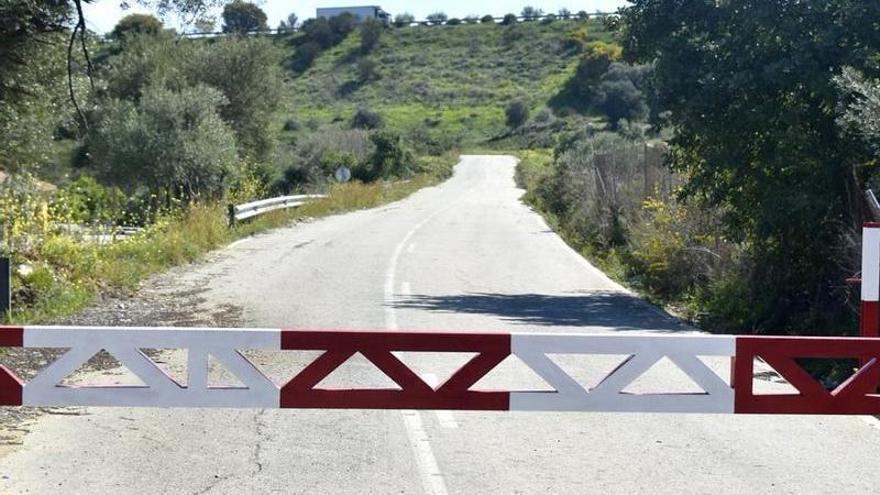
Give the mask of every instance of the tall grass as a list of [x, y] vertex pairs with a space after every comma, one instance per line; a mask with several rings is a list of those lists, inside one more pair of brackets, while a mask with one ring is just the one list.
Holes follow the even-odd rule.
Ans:
[[231, 228], [227, 225], [227, 205], [217, 202], [192, 205], [187, 210], [163, 215], [152, 225], [132, 238], [109, 245], [100, 245], [55, 232], [31, 239], [32, 249], [24, 256], [13, 253], [13, 265], [27, 265], [27, 270], [15, 275], [13, 311], [2, 318], [8, 323], [35, 323], [56, 320], [76, 312], [92, 302], [96, 296], [131, 293], [149, 276], [173, 267], [197, 261], [207, 253], [238, 239], [274, 228], [285, 226], [304, 218], [317, 218], [376, 206], [403, 199], [421, 188], [436, 184], [450, 175], [453, 166], [457, 161], [457, 154], [450, 153], [444, 156], [420, 159], [421, 173], [409, 180], [366, 184], [355, 182], [330, 186], [328, 198], [309, 203], [297, 209], [272, 212]]

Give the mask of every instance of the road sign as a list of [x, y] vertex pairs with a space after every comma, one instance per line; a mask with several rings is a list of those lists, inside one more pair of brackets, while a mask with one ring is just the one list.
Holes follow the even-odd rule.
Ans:
[[340, 183], [345, 183], [351, 180], [352, 176], [350, 169], [348, 167], [342, 166], [337, 169], [335, 173], [335, 179]]

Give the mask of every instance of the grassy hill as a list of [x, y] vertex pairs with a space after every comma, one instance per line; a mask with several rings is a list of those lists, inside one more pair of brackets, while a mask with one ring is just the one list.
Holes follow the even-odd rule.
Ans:
[[[310, 129], [329, 124], [347, 125], [356, 111], [362, 108], [381, 114], [387, 128], [397, 131], [417, 142], [428, 142], [443, 148], [477, 146], [506, 132], [504, 108], [512, 100], [521, 99], [531, 108], [533, 117], [539, 115], [550, 100], [560, 92], [575, 70], [584, 45], [592, 41], [609, 40], [612, 36], [599, 21], [559, 20], [551, 23], [530, 22], [507, 26], [488, 24], [465, 24], [453, 26], [390, 28], [384, 32], [378, 45], [368, 54], [362, 53], [359, 34], [356, 30], [340, 44], [324, 52], [302, 73], [290, 72], [287, 117]], [[292, 58], [304, 35], [300, 33], [276, 40]], [[366, 59], [374, 63], [375, 80], [363, 81], [359, 72]]]

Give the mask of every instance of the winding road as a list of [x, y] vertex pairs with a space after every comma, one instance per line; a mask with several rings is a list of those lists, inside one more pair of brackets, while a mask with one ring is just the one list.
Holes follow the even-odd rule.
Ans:
[[[94, 409], [41, 416], [18, 449], [0, 460], [0, 493], [179, 493], [183, 494], [302, 493], [508, 494], [513, 493], [875, 493], [880, 483], [880, 430], [870, 418], [847, 417], [393, 411]], [[514, 179], [515, 159], [502, 156], [464, 156], [452, 179], [395, 204], [280, 229], [233, 244], [205, 263], [179, 271], [180, 285], [203, 283], [205, 307], [237, 307], [243, 326], [527, 331], [538, 332], [689, 332], [688, 328], [628, 293], [566, 246], [537, 214], [522, 203]], [[354, 359], [330, 378], [340, 384], [383, 384], [388, 381], [364, 359]], [[443, 380], [465, 358], [418, 355], [408, 359], [427, 381]], [[258, 363], [277, 378], [303, 367], [310, 356], [264, 352]], [[538, 379], [517, 363], [504, 363], [485, 383], [509, 386], [532, 386]], [[612, 358], [566, 364], [586, 380], [598, 378], [616, 363]], [[654, 382], [689, 384], [673, 366], [659, 365], [640, 387]], [[180, 356], [167, 355], [167, 366], [179, 367]]]

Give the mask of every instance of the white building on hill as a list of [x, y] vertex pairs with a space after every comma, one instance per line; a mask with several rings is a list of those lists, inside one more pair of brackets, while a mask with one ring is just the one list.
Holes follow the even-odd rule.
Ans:
[[338, 16], [345, 13], [348, 13], [355, 17], [360, 23], [368, 19], [375, 19], [388, 24], [391, 20], [391, 15], [378, 6], [354, 6], [352, 7], [318, 8], [316, 18], [330, 18]]

